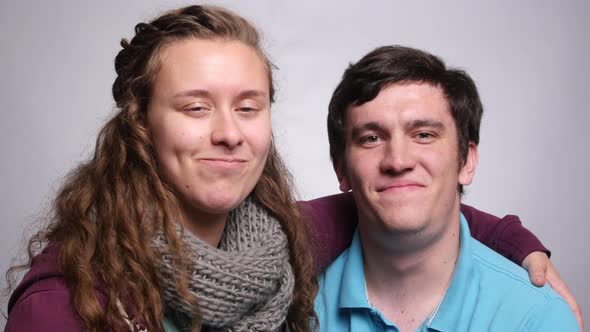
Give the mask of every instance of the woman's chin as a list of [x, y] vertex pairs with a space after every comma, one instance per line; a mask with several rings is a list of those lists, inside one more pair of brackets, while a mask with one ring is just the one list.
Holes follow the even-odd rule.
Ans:
[[240, 195], [211, 195], [213, 196], [203, 197], [200, 199], [195, 199], [191, 200], [185, 204], [184, 208], [191, 211], [191, 214], [213, 215], [227, 215], [231, 211], [238, 207], [246, 198], [247, 196], [243, 197]]
[[204, 207], [204, 211], [213, 214], [226, 214], [238, 207], [243, 201], [243, 199], [239, 200], [225, 200], [209, 201], [207, 205]]

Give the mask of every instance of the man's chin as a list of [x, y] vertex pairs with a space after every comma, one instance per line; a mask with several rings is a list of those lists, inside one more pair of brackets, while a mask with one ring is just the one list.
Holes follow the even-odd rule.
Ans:
[[384, 223], [384, 231], [393, 235], [398, 236], [413, 236], [422, 232], [426, 229], [424, 222], [408, 221], [403, 221], [398, 220], [394, 221], [388, 221]]
[[389, 207], [388, 212], [381, 214], [380, 222], [385, 232], [401, 235], [405, 234], [410, 235], [422, 232], [426, 228], [427, 224], [426, 219], [420, 211], [420, 210], [411, 205], [402, 205], [393, 209]]

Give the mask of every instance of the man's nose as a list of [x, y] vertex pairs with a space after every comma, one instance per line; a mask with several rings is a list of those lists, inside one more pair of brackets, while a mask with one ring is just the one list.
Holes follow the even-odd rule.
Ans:
[[388, 143], [380, 166], [383, 173], [392, 173], [396, 174], [405, 172], [414, 168], [416, 162], [411, 149], [411, 143], [403, 139], [391, 139]]

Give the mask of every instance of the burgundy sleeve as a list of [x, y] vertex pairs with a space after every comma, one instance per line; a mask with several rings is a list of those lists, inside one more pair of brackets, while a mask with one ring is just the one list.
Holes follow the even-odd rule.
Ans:
[[520, 219], [514, 215], [506, 215], [501, 219], [495, 216], [481, 211], [467, 205], [461, 204], [461, 211], [467, 220], [473, 237], [495, 251], [519, 265], [521, 265], [524, 258], [534, 251], [543, 251], [550, 257], [550, 252], [540, 241], [534, 234], [522, 226]]
[[73, 311], [69, 302], [69, 295], [67, 291], [53, 290], [40, 290], [21, 299], [11, 308], [5, 328], [5, 332], [34, 332], [41, 331], [56, 332], [69, 331], [67, 332], [83, 331], [81, 323]]
[[323, 197], [313, 200], [299, 202], [303, 213], [310, 220], [314, 255], [316, 262], [317, 271], [320, 272], [350, 245], [357, 222], [357, 213], [352, 194], [346, 193]]
[[[82, 324], [78, 316], [74, 311], [70, 301], [70, 293], [62, 274], [58, 268], [59, 243], [49, 243], [42, 252], [33, 258], [30, 269], [25, 275], [19, 284], [14, 290], [8, 302], [8, 316], [5, 328], [5, 332], [61, 331], [74, 332], [83, 330]], [[99, 292], [99, 302], [105, 303]]]
[[[352, 193], [345, 193], [318, 198], [313, 200], [300, 202], [303, 214], [309, 219], [312, 229], [313, 248], [317, 270], [321, 271], [343, 251], [349, 246], [357, 223], [357, 212]], [[461, 210], [469, 224], [472, 236], [492, 249], [520, 265], [526, 256], [535, 251], [543, 251], [550, 257], [550, 252], [539, 240], [535, 235], [523, 227], [518, 217], [513, 215], [509, 215], [499, 218], [466, 205], [461, 205]]]

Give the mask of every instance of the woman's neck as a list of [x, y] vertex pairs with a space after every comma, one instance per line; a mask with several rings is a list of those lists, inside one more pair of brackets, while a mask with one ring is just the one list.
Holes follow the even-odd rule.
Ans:
[[199, 210], [183, 207], [182, 211], [183, 217], [183, 224], [184, 228], [203, 241], [204, 241], [214, 247], [218, 247], [220, 241], [224, 231], [228, 216], [228, 213], [218, 214], [211, 214]]

